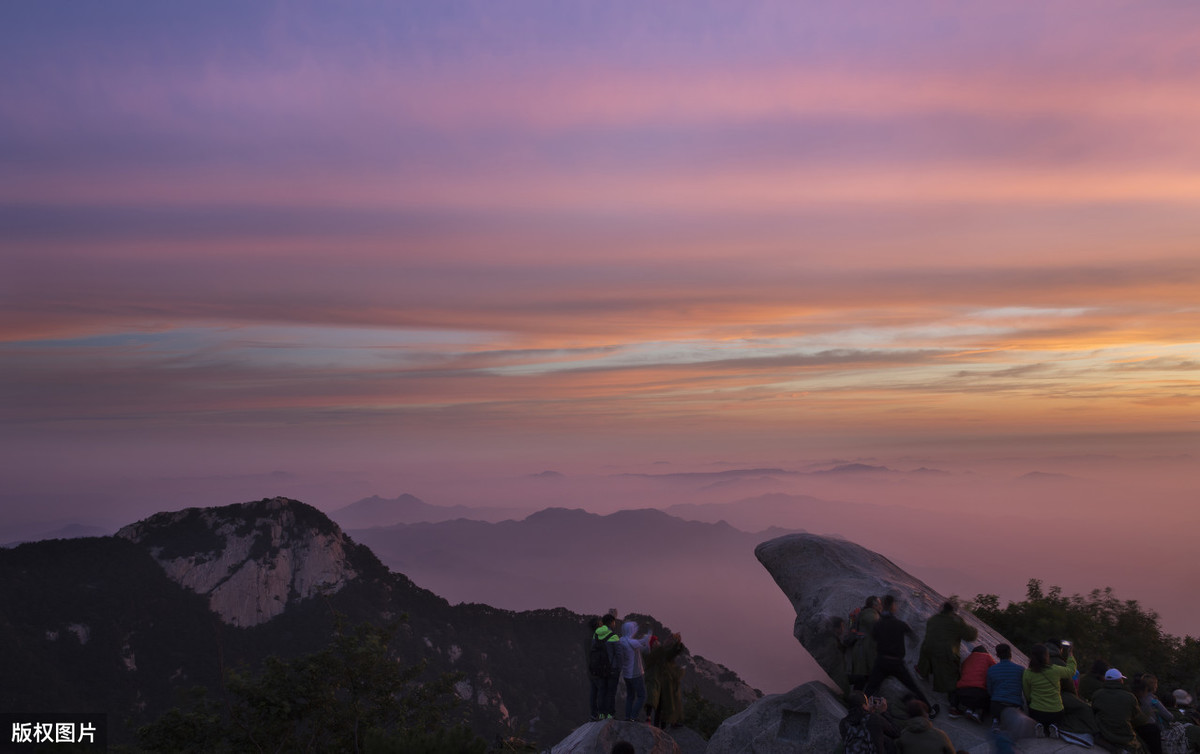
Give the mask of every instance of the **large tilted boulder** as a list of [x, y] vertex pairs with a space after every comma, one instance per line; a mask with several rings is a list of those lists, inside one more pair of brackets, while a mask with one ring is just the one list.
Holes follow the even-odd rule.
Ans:
[[[835, 618], [846, 618], [852, 609], [861, 606], [867, 596], [895, 595], [898, 599], [897, 616], [913, 628], [916, 635], [907, 645], [910, 664], [915, 663], [927, 619], [939, 611], [946, 598], [881, 555], [848, 541], [809, 534], [793, 534], [762, 542], [754, 553], [791, 602], [796, 613], [793, 634], [831, 678], [839, 682], [846, 677], [843, 655], [837, 645], [833, 624]], [[979, 631], [978, 642], [993, 650], [997, 643], [1010, 643], [1001, 635], [969, 613], [963, 612], [962, 617]], [[1025, 665], [1025, 656], [1014, 648], [1014, 661]], [[960, 650], [964, 656], [970, 649], [964, 645]]]
[[[937, 612], [947, 599], [884, 557], [846, 540], [796, 533], [765, 542], [756, 547], [756, 555], [792, 603], [796, 613], [793, 634], [834, 681], [846, 681], [845, 658], [838, 645], [835, 624], [836, 618], [846, 619], [853, 608], [861, 606], [868, 595], [898, 597], [898, 616], [912, 627], [916, 634], [908, 644], [909, 667], [916, 661], [927, 618]], [[813, 681], [785, 694], [768, 696], [726, 721], [711, 740], [707, 754], [730, 754], [770, 752], [834, 752], [840, 740], [838, 721], [847, 714], [841, 702], [842, 691]], [[959, 751], [989, 752], [988, 729], [967, 719], [950, 720], [943, 714], [935, 723], [949, 734]], [[978, 641], [992, 650], [997, 643], [1011, 643], [977, 618], [964, 612], [964, 619], [979, 630]], [[1065, 746], [1061, 742], [1022, 740], [1022, 752], [1057, 752]], [[897, 711], [904, 688], [892, 680], [882, 688]], [[1014, 660], [1024, 663], [1026, 658], [1014, 650]], [[936, 701], [946, 701], [933, 696], [927, 685], [925, 693]]]
[[551, 754], [610, 754], [614, 744], [622, 740], [631, 743], [638, 754], [681, 754], [681, 749], [667, 733], [656, 727], [643, 723], [620, 721], [614, 719], [588, 723], [578, 728], [551, 749]]
[[840, 738], [838, 724], [846, 712], [840, 701], [839, 696], [823, 683], [814, 681], [798, 687], [787, 693], [767, 696], [724, 722], [710, 740], [706, 754], [802, 754], [810, 752], [833, 752]]

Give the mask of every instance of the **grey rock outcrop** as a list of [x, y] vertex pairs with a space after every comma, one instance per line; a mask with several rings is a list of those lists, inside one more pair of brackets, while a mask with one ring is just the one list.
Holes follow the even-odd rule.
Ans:
[[679, 748], [680, 754], [707, 754], [708, 741], [704, 739], [702, 735], [696, 731], [690, 728], [671, 728], [666, 732], [675, 742]]
[[[297, 519], [306, 515], [308, 507], [282, 497], [220, 508], [191, 508], [176, 512], [161, 513], [121, 529], [116, 536], [145, 545], [170, 578], [181, 585], [208, 597], [211, 608], [227, 623], [242, 627], [260, 624], [282, 613], [289, 602], [338, 591], [357, 574], [346, 558], [347, 541], [343, 533], [327, 521], [315, 520], [311, 526]], [[181, 550], [175, 545], [182, 533], [197, 547]]]
[[740, 713], [726, 720], [709, 741], [707, 754], [804, 754], [810, 752], [833, 752], [840, 740], [838, 724], [846, 712], [837, 695], [822, 683], [814, 681], [800, 686], [787, 693], [767, 696]]
[[639, 754], [681, 754], [681, 749], [667, 733], [653, 726], [642, 723], [608, 720], [599, 722], [592, 722], [581, 726], [551, 749], [551, 754], [610, 754], [614, 744], [620, 741], [626, 741], [633, 745], [635, 751]]

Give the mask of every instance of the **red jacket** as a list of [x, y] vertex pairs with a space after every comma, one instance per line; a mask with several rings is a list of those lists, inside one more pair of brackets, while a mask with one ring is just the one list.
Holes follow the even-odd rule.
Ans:
[[959, 680], [957, 684], [958, 688], [970, 687], [975, 688], [986, 688], [987, 670], [997, 662], [988, 652], [970, 652], [963, 661]]

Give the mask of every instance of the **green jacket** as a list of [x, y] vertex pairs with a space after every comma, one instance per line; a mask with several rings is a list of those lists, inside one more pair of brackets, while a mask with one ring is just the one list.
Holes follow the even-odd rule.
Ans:
[[594, 634], [596, 640], [601, 641], [618, 642], [621, 636], [605, 625], [602, 625], [597, 628]]
[[960, 645], [962, 641], [974, 641], [978, 634], [978, 630], [969, 625], [957, 613], [944, 613], [940, 612], [930, 617], [926, 624], [926, 629], [919, 656], [917, 668], [922, 678], [932, 674], [932, 687], [936, 692], [949, 693], [955, 689], [959, 678], [960, 668]]
[[1138, 746], [1134, 728], [1148, 722], [1137, 699], [1124, 685], [1122, 681], [1105, 681], [1102, 687], [1094, 692], [1092, 699], [1092, 707], [1095, 720], [1101, 736], [1108, 741], [1126, 748], [1132, 748]]
[[1041, 672], [1036, 672], [1026, 669], [1022, 677], [1023, 691], [1031, 709], [1043, 712], [1058, 712], [1064, 710], [1061, 693], [1061, 680], [1071, 678], [1075, 673], [1077, 665], [1075, 657], [1071, 655], [1067, 665], [1051, 665]]

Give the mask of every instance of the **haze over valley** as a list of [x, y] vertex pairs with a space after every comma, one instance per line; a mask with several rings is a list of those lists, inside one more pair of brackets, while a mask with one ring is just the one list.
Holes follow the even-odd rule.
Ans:
[[[1200, 563], [1200, 106], [1200, 4], [1068, 0], [1051, 4], [922, 0], [900, 4], [622, 2], [252, 3], [217, 0], [202, 4], [46, 1], [0, 4], [0, 80], [0, 544], [107, 534], [159, 512], [289, 497], [336, 518], [393, 568], [452, 602], [652, 614], [767, 691], [813, 671], [788, 631], [790, 608], [753, 556], [755, 542], [784, 530], [839, 536], [882, 554], [940, 593], [1022, 599], [1029, 579], [1083, 593], [1106, 587], [1157, 612], [1169, 633], [1200, 635]], [[143, 557], [125, 549], [129, 571], [157, 584]]]

